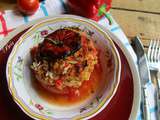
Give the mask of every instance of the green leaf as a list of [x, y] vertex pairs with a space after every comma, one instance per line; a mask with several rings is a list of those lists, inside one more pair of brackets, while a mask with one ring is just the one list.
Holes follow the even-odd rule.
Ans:
[[80, 109], [80, 113], [81, 113], [86, 110], [88, 109], [85, 107], [84, 107]]
[[34, 44], [38, 44], [40, 37], [39, 32], [36, 32], [34, 38]]
[[45, 113], [52, 115], [50, 114], [54, 114], [52, 112], [48, 111]]
[[96, 98], [97, 102], [100, 102], [100, 98], [97, 96]]
[[18, 73], [14, 72], [14, 74], [17, 80], [18, 81], [22, 80], [23, 77]]
[[48, 26], [49, 30], [52, 30], [50, 31], [54, 30], [52, 27]]
[[63, 42], [59, 40], [55, 40], [50, 38], [44, 38], [53, 44], [58, 46], [62, 46], [63, 44]]
[[111, 16], [111, 14], [106, 12], [105, 15], [105, 17], [108, 19], [110, 26], [113, 22]]
[[79, 62], [76, 61], [69, 61], [70, 64], [75, 64]]
[[106, 10], [107, 6], [108, 5], [104, 4], [99, 8], [98, 12], [98, 16], [100, 16], [105, 15], [105, 16], [108, 20], [110, 25], [113, 23], [112, 18], [109, 16], [111, 16]]
[[98, 13], [99, 17], [100, 16], [106, 13], [106, 6], [107, 8], [106, 4], [104, 4], [99, 8]]
[[29, 103], [32, 105], [33, 105], [33, 101], [31, 99]]

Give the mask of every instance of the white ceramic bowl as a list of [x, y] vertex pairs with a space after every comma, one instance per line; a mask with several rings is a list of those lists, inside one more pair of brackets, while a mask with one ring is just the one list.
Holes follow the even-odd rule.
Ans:
[[[91, 118], [103, 110], [108, 104], [116, 92], [118, 86], [120, 81], [121, 65], [119, 54], [113, 42], [107, 33], [101, 29], [101, 27], [95, 22], [81, 17], [70, 15], [59, 15], [61, 16], [54, 17], [50, 19], [44, 20], [31, 27], [28, 31], [23, 34], [15, 45], [9, 57], [7, 64], [6, 74], [8, 83], [9, 90], [12, 95], [14, 100], [26, 114], [35, 119], [43, 119], [47, 120], [60, 119], [70, 120], [71, 119], [87, 119]], [[101, 86], [92, 96], [85, 100], [79, 103], [73, 105], [67, 106], [61, 105], [51, 104], [47, 101], [41, 98], [32, 84], [32, 81], [30, 69], [31, 60], [30, 53], [30, 49], [34, 46], [43, 41], [44, 37], [40, 32], [46, 30], [50, 33], [58, 29], [63, 27], [67, 27], [71, 26], [76, 26], [85, 31], [89, 31], [93, 33], [91, 37], [95, 41], [95, 45], [100, 51], [100, 62], [102, 65], [102, 78], [104, 81]], [[107, 59], [110, 58], [110, 60]]]

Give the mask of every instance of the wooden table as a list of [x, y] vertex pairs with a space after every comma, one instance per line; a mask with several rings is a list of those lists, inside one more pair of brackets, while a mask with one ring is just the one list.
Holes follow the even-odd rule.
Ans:
[[[113, 1], [112, 4], [111, 12], [114, 17], [119, 24], [121, 26], [128, 38], [131, 38], [139, 34], [141, 35], [142, 41], [145, 46], [148, 46], [150, 39], [155, 39], [160, 37], [160, 9], [159, 4], [160, 6], [160, 0], [133, 0], [111, 0]], [[0, 0], [0, 10], [12, 9], [17, 6], [15, 4], [16, 2], [16, 0]]]
[[120, 25], [126, 34], [129, 38], [133, 37], [138, 34], [141, 34], [142, 38], [142, 41], [145, 46], [148, 46], [149, 42], [151, 39], [155, 39], [160, 37], [160, 9], [159, 4], [160, 6], [160, 0], [133, 0], [113, 0], [112, 8], [111, 11], [113, 15], [116, 20]]

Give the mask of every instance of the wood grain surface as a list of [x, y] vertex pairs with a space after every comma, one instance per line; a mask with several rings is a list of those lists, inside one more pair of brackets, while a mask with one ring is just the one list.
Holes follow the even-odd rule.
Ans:
[[121, 10], [116, 10], [112, 9], [111, 12], [113, 15], [113, 16], [122, 28], [126, 35], [130, 38], [136, 36], [138, 34], [140, 34], [146, 45], [146, 43], [145, 41], [149, 42], [151, 38], [152, 39], [155, 39], [159, 37], [160, 35], [160, 15], [151, 14], [147, 13], [137, 12], [133, 12]]
[[132, 11], [130, 10], [135, 10], [139, 11], [148, 12], [150, 13], [151, 12], [160, 14], [160, 9], [159, 4], [160, 6], [160, 0], [112, 0], [112, 8], [115, 9], [119, 8], [128, 10]]
[[[159, 4], [160, 6], [160, 0], [112, 0], [112, 5], [111, 12], [113, 16], [122, 28], [125, 33], [129, 39], [139, 34], [141, 35], [141, 37], [142, 41], [145, 46], [149, 46], [148, 45], [151, 39], [156, 39], [160, 37], [160, 9]], [[13, 9], [16, 7], [16, 0], [0, 0], [0, 10], [4, 10]]]
[[14, 8], [16, 5], [16, 0], [0, 0], [0, 10], [7, 10], [14, 9]]

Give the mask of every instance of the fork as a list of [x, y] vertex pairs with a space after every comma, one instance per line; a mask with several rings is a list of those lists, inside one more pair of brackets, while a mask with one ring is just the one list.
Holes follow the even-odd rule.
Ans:
[[160, 41], [158, 40], [151, 40], [148, 50], [147, 56], [148, 58], [149, 66], [150, 70], [155, 71], [156, 71], [156, 79], [157, 81], [156, 80], [157, 85], [156, 83], [157, 87], [157, 97], [158, 113], [158, 120], [160, 120]]

